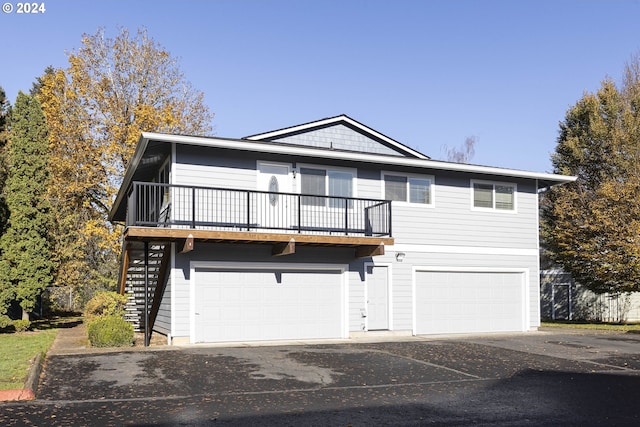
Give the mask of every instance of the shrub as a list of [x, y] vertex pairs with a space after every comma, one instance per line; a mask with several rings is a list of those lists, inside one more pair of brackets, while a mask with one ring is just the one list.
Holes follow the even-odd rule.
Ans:
[[5, 315], [0, 315], [0, 329], [3, 329], [7, 327], [12, 324], [12, 321], [9, 316]]
[[120, 316], [115, 315], [102, 316], [96, 317], [88, 323], [88, 337], [93, 347], [110, 347], [129, 346], [133, 344], [134, 334], [133, 325], [125, 320]]
[[84, 313], [87, 320], [89, 322], [98, 317], [109, 316], [116, 316], [123, 317], [125, 313], [125, 306], [127, 299], [126, 297], [115, 292], [108, 292], [99, 292], [87, 302]]
[[20, 319], [21, 320], [15, 320], [12, 322], [16, 332], [24, 332], [30, 329], [32, 323], [28, 320], [24, 320]]

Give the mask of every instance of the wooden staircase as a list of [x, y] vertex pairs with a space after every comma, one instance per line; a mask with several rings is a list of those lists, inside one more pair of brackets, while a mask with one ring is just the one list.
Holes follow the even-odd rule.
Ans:
[[[135, 332], [143, 332], [145, 328], [145, 322], [147, 318], [144, 311], [145, 307], [145, 270], [147, 274], [147, 301], [149, 325], [148, 330], [150, 335], [156, 318], [166, 283], [166, 275], [172, 246], [167, 242], [126, 242], [123, 246], [121, 270], [119, 290], [121, 294], [127, 296], [125, 319], [133, 324]], [[148, 259], [148, 264], [145, 269], [145, 259]], [[144, 256], [146, 251], [149, 257]]]

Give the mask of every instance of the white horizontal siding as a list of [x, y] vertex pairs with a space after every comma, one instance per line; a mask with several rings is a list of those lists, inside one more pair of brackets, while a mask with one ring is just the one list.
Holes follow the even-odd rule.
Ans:
[[358, 172], [357, 186], [358, 185], [357, 191], [358, 197], [368, 199], [383, 199], [383, 196], [381, 192], [380, 173], [379, 171], [364, 170], [360, 169]]
[[162, 334], [167, 335], [171, 332], [171, 289], [170, 285], [167, 285], [164, 292], [155, 321], [153, 330]]
[[173, 183], [178, 185], [197, 186], [227, 188], [246, 190], [256, 190], [256, 170], [238, 169], [231, 170], [227, 167], [210, 165], [187, 165], [181, 164], [175, 166]]
[[349, 332], [360, 331], [364, 331], [364, 324], [365, 318], [362, 316], [366, 309], [365, 304], [365, 283], [361, 274], [363, 265], [361, 260], [355, 261], [349, 266], [350, 270], [348, 273], [349, 284], [348, 305], [348, 326]]
[[256, 161], [248, 158], [241, 159], [236, 157], [230, 157], [214, 150], [201, 147], [179, 146], [176, 154], [177, 160], [172, 169], [172, 184], [180, 185], [228, 188], [246, 190], [255, 190], [257, 185]]
[[489, 247], [538, 248], [537, 207], [537, 196], [533, 183], [518, 183], [517, 208], [516, 213], [495, 211], [479, 211], [471, 209], [471, 190], [469, 186], [469, 179], [449, 180], [436, 176], [435, 196], [435, 208], [428, 208], [394, 203], [392, 207], [393, 217], [393, 234], [398, 243]]

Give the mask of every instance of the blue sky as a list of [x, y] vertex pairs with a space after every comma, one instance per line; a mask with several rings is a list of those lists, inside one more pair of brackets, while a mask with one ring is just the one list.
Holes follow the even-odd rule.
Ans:
[[[560, 121], [585, 91], [595, 91], [606, 76], [619, 80], [625, 63], [640, 50], [640, 0], [483, 0], [317, 0], [172, 0], [133, 1], [129, 0], [45, 0], [46, 12], [38, 15], [0, 14], [0, 30], [3, 40], [0, 50], [0, 83], [12, 103], [20, 89], [26, 92], [48, 65], [67, 67], [67, 52], [79, 47], [82, 33], [94, 34], [100, 26], [112, 37], [121, 26], [133, 31], [143, 26], [153, 38], [178, 58], [186, 79], [205, 94], [205, 101], [216, 115], [213, 124], [217, 136], [241, 137], [344, 113], [382, 133], [435, 158], [444, 158], [442, 146], [460, 146], [469, 135], [479, 139], [472, 163], [544, 172], [552, 170], [549, 157], [555, 146]], [[15, 7], [18, 1], [0, 0]]]

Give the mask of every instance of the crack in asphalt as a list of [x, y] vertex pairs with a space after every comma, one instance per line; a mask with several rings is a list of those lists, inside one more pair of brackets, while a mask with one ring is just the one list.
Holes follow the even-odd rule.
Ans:
[[360, 390], [410, 387], [462, 383], [485, 382], [494, 382], [498, 380], [494, 378], [474, 378], [472, 379], [462, 379], [386, 384], [368, 385], [335, 386], [306, 388], [297, 388], [278, 390], [250, 391], [242, 392], [201, 393], [185, 395], [155, 396], [146, 397], [124, 398], [85, 399], [63, 400], [35, 400], [27, 402], [22, 401], [6, 402], [1, 406], [44, 406], [69, 405], [91, 403], [143, 402], [148, 401], [165, 401], [198, 398], [210, 398], [236, 396], [265, 395], [272, 395], [294, 393], [309, 393], [321, 391]]
[[385, 354], [391, 356], [405, 359], [420, 364], [431, 367], [448, 371], [476, 379], [481, 380], [485, 378], [462, 371], [442, 365], [440, 365], [413, 358], [408, 356], [402, 355], [397, 354], [382, 350], [372, 349], [368, 351], [375, 352]]

